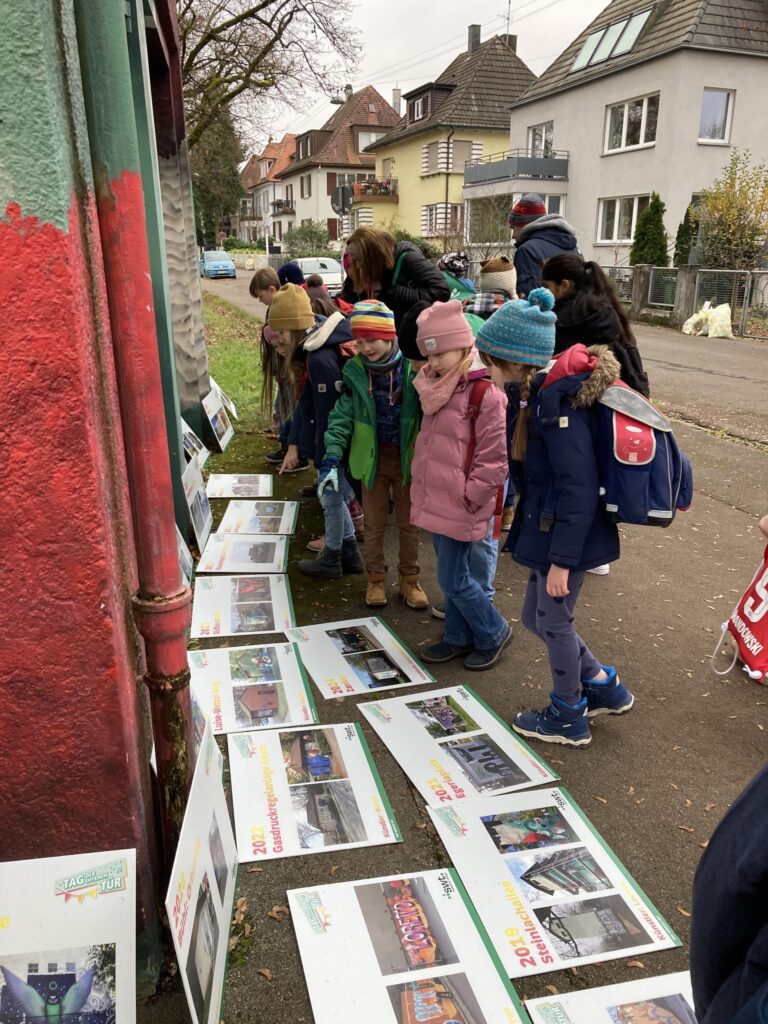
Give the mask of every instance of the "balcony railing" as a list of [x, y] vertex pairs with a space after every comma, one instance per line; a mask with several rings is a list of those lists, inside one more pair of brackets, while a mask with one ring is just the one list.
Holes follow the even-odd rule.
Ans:
[[527, 178], [536, 179], [568, 180], [569, 151], [563, 151], [528, 149], [517, 149], [489, 155], [478, 160], [468, 161], [465, 167], [465, 184], [470, 185], [502, 180]]
[[295, 201], [283, 199], [272, 202], [272, 216], [291, 215], [295, 214]]
[[392, 178], [387, 179], [369, 180], [352, 184], [353, 194], [353, 201], [372, 198], [398, 202], [398, 179]]

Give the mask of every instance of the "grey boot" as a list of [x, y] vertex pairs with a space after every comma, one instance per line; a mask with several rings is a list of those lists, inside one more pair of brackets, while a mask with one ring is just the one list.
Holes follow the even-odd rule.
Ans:
[[341, 566], [343, 574], [362, 574], [365, 570], [365, 564], [356, 539], [353, 537], [344, 539], [341, 551]]
[[342, 577], [342, 559], [340, 550], [333, 550], [325, 547], [316, 559], [304, 559], [298, 562], [298, 569], [307, 576], [323, 579], [337, 579]]

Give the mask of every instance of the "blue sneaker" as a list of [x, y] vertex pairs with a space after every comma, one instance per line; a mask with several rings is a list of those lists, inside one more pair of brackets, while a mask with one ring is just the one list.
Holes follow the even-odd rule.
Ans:
[[599, 681], [589, 680], [582, 680], [583, 695], [587, 701], [587, 718], [605, 714], [619, 715], [629, 712], [634, 704], [634, 696], [621, 682], [615, 667], [611, 666], [601, 666], [608, 676], [606, 680]]
[[567, 704], [551, 693], [551, 704], [541, 711], [531, 711], [519, 713], [515, 716], [511, 724], [514, 731], [523, 736], [544, 742], [580, 747], [589, 746], [592, 738], [587, 717], [587, 701], [583, 697], [576, 706]]

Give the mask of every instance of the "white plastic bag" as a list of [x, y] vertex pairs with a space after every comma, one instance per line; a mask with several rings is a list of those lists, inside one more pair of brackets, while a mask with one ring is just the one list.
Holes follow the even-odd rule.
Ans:
[[708, 336], [711, 338], [733, 338], [731, 319], [731, 308], [729, 304], [725, 303], [714, 307], [710, 312], [708, 323]]
[[686, 320], [682, 327], [682, 332], [687, 335], [706, 335], [708, 332], [708, 323], [710, 315], [711, 302], [707, 300], [698, 312], [694, 314]]

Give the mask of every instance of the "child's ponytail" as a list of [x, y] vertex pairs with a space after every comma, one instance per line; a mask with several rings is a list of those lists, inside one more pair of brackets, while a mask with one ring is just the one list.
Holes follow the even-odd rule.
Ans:
[[520, 384], [520, 406], [516, 421], [512, 442], [511, 451], [513, 460], [522, 462], [526, 455], [528, 424], [530, 413], [529, 402], [530, 394], [536, 375], [541, 371], [541, 367], [529, 366]]

